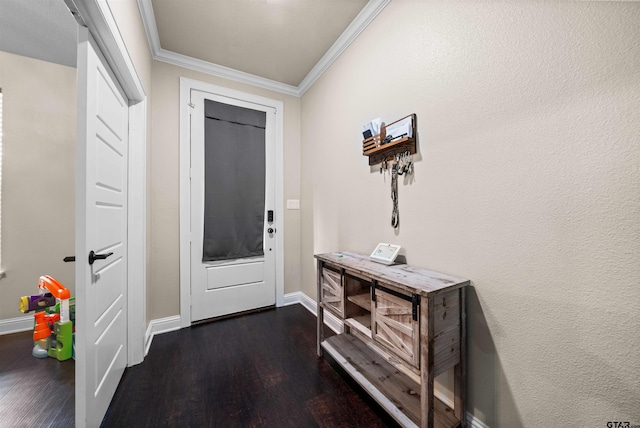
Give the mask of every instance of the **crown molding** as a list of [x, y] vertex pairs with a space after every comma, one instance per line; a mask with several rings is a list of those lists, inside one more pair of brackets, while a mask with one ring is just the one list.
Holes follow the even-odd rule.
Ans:
[[299, 96], [303, 95], [339, 57], [353, 42], [357, 37], [379, 14], [392, 0], [370, 0], [360, 13], [356, 17], [352, 22], [301, 82], [298, 87]]
[[289, 85], [269, 79], [184, 55], [169, 51], [161, 48], [160, 42], [151, 0], [137, 0], [148, 41], [154, 59], [160, 61], [253, 86], [292, 96], [301, 97], [339, 57], [357, 37], [377, 16], [392, 0], [370, 0], [354, 20], [307, 75], [298, 86]]
[[152, 55], [154, 59], [161, 48], [159, 38], [153, 7], [150, 0], [137, 0], [139, 11], [140, 11], [143, 24]]
[[164, 62], [223, 78], [289, 95], [296, 96], [300, 96], [297, 87], [293, 86], [223, 66], [180, 54], [162, 49], [160, 49], [156, 56], [154, 53], [154, 59]]

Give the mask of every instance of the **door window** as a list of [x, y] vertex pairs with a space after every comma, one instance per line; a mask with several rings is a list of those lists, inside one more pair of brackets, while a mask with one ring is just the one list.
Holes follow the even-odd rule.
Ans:
[[221, 103], [205, 99], [205, 135], [204, 218], [203, 261], [217, 261], [265, 255], [263, 251], [265, 199], [265, 138], [266, 116], [265, 112]]

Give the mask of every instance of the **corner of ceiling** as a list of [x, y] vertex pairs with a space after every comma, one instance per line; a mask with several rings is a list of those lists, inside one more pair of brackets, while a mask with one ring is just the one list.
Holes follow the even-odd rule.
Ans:
[[160, 42], [151, 0], [137, 0], [143, 23], [152, 54], [153, 59], [179, 66], [273, 91], [292, 96], [301, 97], [337, 59], [357, 37], [377, 16], [392, 0], [370, 0], [364, 8], [306, 76], [298, 86], [293, 86], [191, 57], [162, 49]]
[[304, 94], [321, 76], [356, 39], [359, 34], [367, 28], [367, 27], [392, 0], [370, 0], [367, 4], [324, 55], [301, 82], [297, 88], [300, 96]]

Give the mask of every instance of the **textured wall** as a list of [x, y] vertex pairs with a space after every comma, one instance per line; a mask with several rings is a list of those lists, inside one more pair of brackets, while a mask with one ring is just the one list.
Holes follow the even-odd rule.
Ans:
[[37, 282], [41, 275], [50, 275], [62, 282], [74, 295], [74, 263], [63, 263], [62, 258], [75, 253], [75, 155], [76, 133], [76, 69], [0, 51], [0, 87], [3, 93], [2, 202], [2, 270], [6, 270], [6, 277], [0, 279], [0, 320], [24, 316], [19, 310], [20, 296], [38, 294]]
[[[394, 0], [302, 99], [302, 230], [303, 292], [315, 297], [314, 253], [334, 250], [371, 251], [379, 241], [402, 244], [409, 263], [472, 279], [468, 308], [469, 350], [469, 411], [492, 427], [606, 426], [608, 420], [640, 422], [640, 197], [640, 3], [472, 2], [433, 2]], [[400, 230], [390, 227], [391, 203], [388, 177], [369, 167], [361, 152], [361, 125], [376, 116], [388, 122], [413, 112], [417, 113], [419, 156], [413, 176], [399, 179]]]

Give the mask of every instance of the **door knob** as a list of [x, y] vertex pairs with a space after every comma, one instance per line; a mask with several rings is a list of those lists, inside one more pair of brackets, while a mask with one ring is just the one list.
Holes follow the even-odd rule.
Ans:
[[269, 234], [273, 234], [275, 231], [275, 229], [273, 228], [268, 228], [267, 231]]
[[93, 250], [91, 251], [90, 251], [88, 260], [90, 265], [92, 265], [95, 261], [96, 260], [102, 260], [107, 258], [113, 254], [113, 252], [108, 253], [104, 254], [96, 254]]

